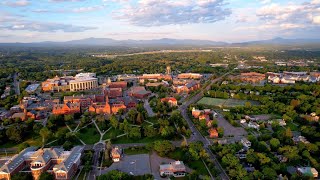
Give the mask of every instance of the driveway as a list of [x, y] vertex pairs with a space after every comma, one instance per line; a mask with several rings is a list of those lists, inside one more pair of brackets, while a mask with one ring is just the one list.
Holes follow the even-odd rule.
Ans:
[[149, 100], [145, 100], [144, 103], [144, 108], [145, 108], [147, 112], [149, 117], [154, 117], [155, 115], [155, 114], [150, 106], [149, 102], [147, 101]]

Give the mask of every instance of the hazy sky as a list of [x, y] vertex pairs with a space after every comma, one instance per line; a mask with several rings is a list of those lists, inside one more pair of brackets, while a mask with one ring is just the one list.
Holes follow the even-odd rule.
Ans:
[[320, 38], [320, 0], [0, 0], [0, 42], [24, 42], [47, 41], [62, 41], [92, 37], [101, 38], [126, 39], [155, 39], [162, 38], [195, 39], [234, 42], [265, 39], [277, 37], [290, 38]]

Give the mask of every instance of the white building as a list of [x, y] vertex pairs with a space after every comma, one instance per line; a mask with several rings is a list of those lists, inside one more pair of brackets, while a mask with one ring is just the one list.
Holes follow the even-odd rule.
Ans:
[[244, 147], [249, 148], [251, 147], [251, 142], [246, 138], [242, 138], [241, 140], [241, 144], [242, 143]]
[[170, 162], [172, 163], [160, 165], [160, 176], [167, 176], [180, 177], [184, 177], [186, 173], [186, 168], [183, 162], [181, 161], [176, 161], [174, 162]]
[[253, 128], [257, 130], [259, 130], [259, 126], [260, 128], [259, 124], [258, 124], [255, 122], [249, 122], [248, 125], [249, 128]]
[[74, 92], [75, 91], [81, 91], [86, 90], [93, 89], [98, 87], [98, 80], [95, 73], [80, 73], [75, 76], [75, 79], [70, 81], [70, 91]]

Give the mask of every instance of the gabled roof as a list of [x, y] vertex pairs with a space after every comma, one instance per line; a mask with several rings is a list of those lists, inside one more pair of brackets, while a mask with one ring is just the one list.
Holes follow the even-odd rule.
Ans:
[[81, 156], [82, 152], [84, 148], [85, 147], [79, 146], [77, 146], [73, 148], [70, 154], [64, 161], [59, 164], [54, 166], [54, 171], [58, 171], [60, 170], [68, 172]]
[[19, 165], [25, 161], [25, 157], [24, 156], [29, 153], [34, 151], [37, 149], [34, 147], [29, 147], [27, 148], [22, 151], [17, 155], [13, 157], [7, 162], [1, 167], [0, 168], [0, 172], [6, 173], [10, 173], [14, 171]]

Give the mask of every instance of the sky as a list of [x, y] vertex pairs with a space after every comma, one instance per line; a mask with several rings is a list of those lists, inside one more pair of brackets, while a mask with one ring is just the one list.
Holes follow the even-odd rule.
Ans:
[[168, 38], [209, 40], [229, 42], [239, 42], [268, 39], [279, 37], [284, 38], [305, 38], [309, 39], [320, 38], [320, 0], [0, 0], [0, 42], [30, 42], [53, 41], [67, 41], [93, 37], [98, 38], [110, 38], [120, 40], [132, 39], [139, 40]]

